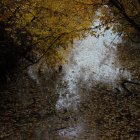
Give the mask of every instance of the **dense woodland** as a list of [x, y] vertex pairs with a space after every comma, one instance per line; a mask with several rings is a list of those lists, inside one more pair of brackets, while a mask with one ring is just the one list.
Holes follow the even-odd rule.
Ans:
[[[125, 39], [129, 39], [135, 43], [139, 43], [138, 37], [140, 30], [140, 0], [52, 0], [1, 0], [0, 3], [0, 68], [0, 81], [6, 81], [15, 70], [15, 69], [20, 68], [21, 70], [25, 69], [29, 66], [39, 62], [43, 57], [49, 66], [52, 66], [64, 59], [62, 55], [67, 48], [68, 44], [72, 43], [74, 39], [78, 39], [86, 37], [87, 33], [97, 37], [100, 35], [98, 31], [104, 26], [104, 30], [112, 29], [116, 33], [121, 36]], [[94, 25], [95, 21], [99, 21], [99, 25]]]
[[139, 108], [140, 98], [140, 34], [140, 0], [0, 0], [0, 140], [140, 140], [140, 112]]

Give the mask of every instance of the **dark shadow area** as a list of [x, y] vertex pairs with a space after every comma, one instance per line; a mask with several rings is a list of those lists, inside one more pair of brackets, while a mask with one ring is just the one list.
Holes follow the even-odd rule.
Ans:
[[9, 36], [5, 30], [6, 26], [4, 23], [0, 22], [0, 33], [1, 31], [0, 38], [0, 81], [1, 83], [6, 82], [7, 78], [6, 77], [7, 75], [10, 71], [11, 70], [17, 66], [17, 62], [19, 58], [18, 51], [18, 47]]
[[19, 28], [19, 33], [17, 28], [15, 32], [16, 33], [16, 37], [12, 36], [14, 37], [12, 39], [11, 34], [9, 30], [8, 29], [10, 28], [8, 24], [5, 22], [0, 22], [0, 83], [3, 84], [14, 79], [13, 78], [14, 73], [19, 72], [20, 72], [18, 68], [19, 68], [22, 66], [26, 65], [30, 62], [33, 62], [33, 58], [34, 60], [32, 53], [31, 53], [32, 51], [31, 38], [28, 32], [22, 32]]
[[[10, 140], [12, 139], [16, 140], [25, 139], [36, 139], [38, 133], [43, 129], [42, 127], [36, 133], [36, 129], [40, 126], [39, 122], [45, 120], [47, 121], [47, 118], [52, 117], [56, 114], [55, 107], [56, 101], [58, 97], [55, 93], [55, 83], [58, 79], [50, 77], [52, 78], [46, 80], [44, 75], [38, 77], [39, 83], [38, 83], [29, 77], [26, 73], [22, 73], [22, 74], [19, 79], [18, 79], [14, 82], [9, 83], [9, 85], [5, 86], [0, 92], [0, 123], [0, 139], [6, 140]], [[49, 127], [48, 130], [49, 132]]]

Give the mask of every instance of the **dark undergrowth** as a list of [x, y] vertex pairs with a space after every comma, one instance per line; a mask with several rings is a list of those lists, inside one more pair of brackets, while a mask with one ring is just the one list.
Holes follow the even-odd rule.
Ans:
[[31, 59], [29, 55], [30, 54], [32, 50], [31, 44], [31, 40], [28, 35], [27, 32], [25, 33], [20, 32], [19, 35], [17, 31], [15, 32], [17, 33], [16, 36], [18, 38], [12, 38], [10, 32], [6, 30], [8, 27], [9, 26], [4, 23], [0, 22], [0, 84], [2, 84], [6, 83], [11, 80], [15, 72], [15, 68], [17, 73], [17, 68], [28, 61], [32, 60]]

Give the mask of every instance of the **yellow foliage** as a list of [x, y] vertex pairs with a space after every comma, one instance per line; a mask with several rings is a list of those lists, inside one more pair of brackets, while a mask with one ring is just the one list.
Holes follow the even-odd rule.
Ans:
[[[0, 5], [0, 22], [5, 22], [9, 26], [6, 31], [10, 32], [11, 36], [18, 42], [18, 32], [27, 32], [31, 36], [32, 40], [32, 44], [35, 44], [35, 50], [43, 50], [43, 52], [47, 52], [47, 58], [52, 59], [52, 63], [53, 63], [60, 59], [62, 54], [57, 52], [61, 50], [57, 47], [61, 47], [63, 52], [68, 44], [73, 41], [73, 39], [81, 37], [85, 33], [86, 33], [96, 19], [99, 18], [101, 23], [108, 29], [110, 28], [112, 21], [115, 23], [114, 31], [121, 31], [125, 30], [129, 32], [133, 32], [133, 28], [128, 27], [124, 29], [119, 25], [125, 23], [124, 19], [120, 20], [118, 19], [124, 16], [120, 13], [116, 7], [111, 7], [107, 4], [111, 1], [107, 0], [17, 0], [19, 1], [11, 0], [1, 0]], [[136, 0], [116, 0], [122, 4], [127, 15], [131, 17], [137, 15], [140, 11], [138, 4]], [[96, 32], [92, 30], [91, 34], [96, 37]]]

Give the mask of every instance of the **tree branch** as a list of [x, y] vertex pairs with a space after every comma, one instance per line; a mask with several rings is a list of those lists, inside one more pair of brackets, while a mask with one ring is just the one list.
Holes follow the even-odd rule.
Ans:
[[140, 32], [140, 27], [134, 20], [129, 17], [124, 8], [122, 4], [117, 0], [110, 0], [110, 1], [120, 12], [124, 17], [126, 20], [127, 21], [133, 26], [131, 27], [133, 27], [138, 31]]

